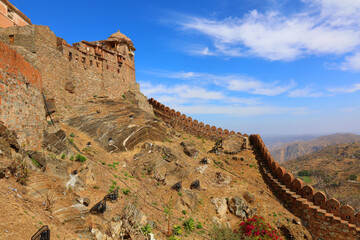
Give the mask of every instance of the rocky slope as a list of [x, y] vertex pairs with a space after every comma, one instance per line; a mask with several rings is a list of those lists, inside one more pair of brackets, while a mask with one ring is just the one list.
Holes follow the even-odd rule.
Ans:
[[49, 125], [43, 145], [43, 150], [39, 152], [25, 151], [17, 144], [16, 134], [1, 124], [0, 133], [0, 204], [5, 207], [0, 208], [0, 234], [7, 239], [29, 239], [42, 226], [47, 225], [51, 232], [51, 239], [148, 239], [143, 235], [144, 229], [151, 229], [157, 239], [167, 239], [169, 226], [187, 224], [190, 218], [194, 219], [195, 230], [181, 233], [180, 239], [211, 239], [209, 233], [214, 225], [222, 225], [236, 229], [240, 221], [255, 215], [261, 216], [285, 238], [300, 239], [311, 239], [310, 235], [298, 219], [282, 206], [263, 181], [252, 149], [243, 142], [239, 144], [239, 136], [231, 136], [217, 142], [175, 130], [154, 116], [140, 109], [129, 99], [110, 100], [106, 98], [93, 98], [81, 107], [68, 109], [67, 113], [55, 113], [56, 127]]
[[283, 162], [315, 152], [328, 146], [339, 144], [351, 143], [353, 142], [360, 141], [360, 135], [350, 134], [335, 134], [331, 135], [321, 136], [310, 140], [304, 141], [297, 141], [289, 143], [284, 144], [280, 147], [275, 148], [269, 150], [274, 159], [279, 162]]
[[359, 211], [360, 207], [360, 142], [354, 142], [356, 143], [344, 144], [340, 144], [326, 147], [316, 152], [283, 163], [283, 165], [287, 170], [291, 171], [316, 189], [325, 192], [330, 198], [333, 197], [339, 200], [343, 204], [349, 204]]

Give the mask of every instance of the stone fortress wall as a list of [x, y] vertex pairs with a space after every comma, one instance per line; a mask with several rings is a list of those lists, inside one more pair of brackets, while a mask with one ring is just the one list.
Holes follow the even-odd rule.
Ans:
[[42, 85], [41, 73], [30, 65], [22, 56], [5, 44], [0, 41], [0, 120], [4, 122], [6, 126], [17, 132], [19, 144], [28, 149], [41, 150], [41, 142], [43, 134], [43, 130], [46, 123], [45, 118], [45, 111], [44, 104], [41, 93]]
[[[320, 239], [325, 240], [336, 240], [340, 239], [349, 240], [360, 240], [360, 211], [355, 216], [355, 211], [350, 205], [341, 206], [339, 201], [333, 198], [328, 200], [325, 194], [321, 191], [316, 193], [312, 187], [304, 184], [300, 179], [295, 179], [293, 175], [289, 173], [272, 158], [264, 143], [259, 135], [249, 135], [250, 142], [254, 149], [259, 151], [257, 158], [259, 161], [260, 169], [264, 179], [272, 189], [277, 196], [292, 213], [299, 217], [312, 234], [316, 240]], [[147, 101], [152, 105], [157, 116], [159, 116], [166, 122], [177, 128], [193, 135], [213, 138], [217, 138], [226, 136], [230, 134], [235, 134], [235, 132], [213, 126], [206, 125], [195, 120], [162, 104], [152, 98]]]
[[106, 96], [110, 98], [120, 98], [127, 91], [139, 92], [139, 87], [135, 80], [134, 49], [131, 40], [119, 32], [112, 35], [106, 40], [102, 40], [94, 42], [82, 41], [71, 46], [64, 40], [57, 37], [47, 26], [29, 25], [27, 26], [17, 27], [0, 28], [0, 40], [11, 45], [15, 49], [29, 62], [37, 69], [41, 72], [43, 83], [43, 91], [47, 100], [61, 112], [66, 111], [64, 108], [70, 108], [75, 105], [80, 105], [94, 96]]
[[[153, 107], [155, 114], [161, 117], [164, 121], [168, 123], [173, 127], [177, 129], [181, 129], [193, 135], [211, 138], [222, 137], [234, 134], [238, 134], [241, 135], [241, 133], [236, 133], [227, 129], [218, 128], [214, 126], [206, 125], [202, 122], [199, 123], [197, 120], [193, 120], [191, 117], [187, 117], [186, 115], [172, 109], [151, 98], [148, 101]], [[244, 135], [246, 138], [247, 136], [245, 133]]]

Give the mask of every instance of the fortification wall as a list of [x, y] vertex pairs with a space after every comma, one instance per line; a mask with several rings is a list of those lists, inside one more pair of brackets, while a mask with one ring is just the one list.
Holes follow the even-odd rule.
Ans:
[[[111, 98], [120, 98], [127, 91], [138, 91], [139, 87], [135, 80], [135, 70], [131, 64], [123, 64], [120, 68], [117, 62], [108, 60], [106, 56], [102, 55], [98, 56], [86, 51], [72, 47], [60, 38], [57, 38], [55, 34], [46, 26], [29, 25], [29, 26], [0, 29], [0, 34], [4, 39], [14, 36], [13, 45], [21, 54], [41, 72], [43, 81], [43, 90], [46, 97], [51, 102], [55, 103], [58, 113], [64, 112], [66, 108], [71, 108], [71, 106], [83, 104], [86, 101], [94, 96], [107, 96]], [[72, 58], [68, 57], [71, 52]]]
[[[250, 135], [249, 139], [257, 155], [259, 162], [261, 172], [266, 183], [271, 187], [275, 194], [292, 213], [300, 218], [304, 224], [312, 234], [316, 240], [335, 240], [360, 240], [360, 211], [355, 216], [355, 211], [350, 205], [341, 206], [339, 201], [333, 198], [328, 200], [325, 194], [321, 191], [316, 193], [312, 187], [306, 185], [299, 179], [295, 179], [293, 175], [289, 173], [273, 159], [261, 138], [260, 135]], [[151, 98], [147, 101], [153, 106], [155, 114], [174, 127], [194, 135], [210, 138], [217, 138], [226, 136], [230, 134], [235, 134], [234, 130], [230, 132], [226, 129], [218, 128], [204, 124], [170, 108]]]
[[5, 44], [0, 41], [0, 120], [2, 120], [8, 128], [16, 131], [18, 135], [18, 140], [20, 144], [27, 149], [40, 150], [43, 130], [46, 123], [44, 105], [41, 93], [42, 81], [40, 72], [32, 67], [22, 56]]
[[265, 180], [271, 187], [279, 199], [283, 201], [290, 211], [300, 218], [316, 239], [325, 239], [332, 240], [337, 239], [356, 240], [360, 239], [360, 211], [356, 215], [354, 210], [350, 205], [341, 206], [339, 201], [333, 198], [328, 200], [325, 194], [320, 191], [315, 193], [314, 189], [310, 186], [306, 185], [299, 179], [295, 179], [293, 175], [289, 173], [273, 159], [261, 138], [260, 135], [250, 135], [250, 141], [254, 148], [258, 148], [258, 158], [262, 173]]
[[[206, 125], [202, 122], [198, 122], [198, 120], [194, 120], [190, 117], [187, 117], [186, 115], [172, 109], [151, 98], [147, 101], [153, 106], [155, 114], [160, 117], [166, 122], [176, 129], [184, 131], [193, 135], [198, 136], [209, 138], [218, 138], [223, 137], [234, 134], [238, 134], [241, 135], [241, 133], [236, 133], [227, 129], [218, 128], [214, 126]], [[245, 134], [243, 135], [246, 137], [248, 136]]]

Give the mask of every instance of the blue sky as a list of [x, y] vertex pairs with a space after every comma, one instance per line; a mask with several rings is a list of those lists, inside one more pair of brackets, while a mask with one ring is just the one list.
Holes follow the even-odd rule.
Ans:
[[154, 98], [166, 105], [199, 120], [216, 126], [246, 133], [258, 133], [266, 135], [309, 134], [320, 134], [342, 132], [360, 133], [360, 1], [354, 0], [282, 0], [242, 0], [150, 1], [146, 0], [101, 2], [92, 0], [82, 1], [40, 1], [11, 0], [12, 2], [32, 20], [33, 24], [48, 25], [55, 34], [71, 43], [83, 40], [91, 41], [104, 39], [119, 29], [123, 33], [132, 39], [137, 50], [135, 58], [137, 83], [139, 81], [143, 93], [150, 98]]

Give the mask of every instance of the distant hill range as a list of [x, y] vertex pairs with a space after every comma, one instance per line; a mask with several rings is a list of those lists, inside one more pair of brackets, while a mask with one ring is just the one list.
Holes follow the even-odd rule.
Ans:
[[[292, 160], [287, 161], [281, 164], [283, 166], [289, 171], [293, 173], [295, 177], [301, 178], [305, 183], [312, 185], [315, 189], [320, 190], [327, 194], [328, 197], [333, 197], [337, 199], [343, 204], [349, 204], [358, 210], [360, 210], [360, 141], [351, 143], [332, 145], [307, 155], [302, 156]], [[329, 142], [340, 141], [341, 138], [345, 141], [356, 140], [357, 135], [347, 134], [338, 134], [330, 136], [326, 136], [333, 140]], [[313, 145], [316, 146], [324, 146], [322, 145]], [[323, 144], [327, 143], [324, 140]], [[320, 140], [325, 138], [321, 137]], [[320, 144], [321, 140], [317, 143]]]
[[[274, 144], [270, 145], [270, 152], [273, 158], [280, 163], [285, 162], [292, 159], [295, 159], [302, 156], [313, 153], [322, 149], [329, 146], [340, 144], [345, 144], [352, 143], [360, 141], [360, 135], [357, 135], [348, 133], [346, 134], [339, 134], [327, 135], [318, 137], [305, 141], [301, 140], [283, 144], [284, 145], [278, 146]], [[275, 146], [276, 147], [271, 148], [271, 146]]]

